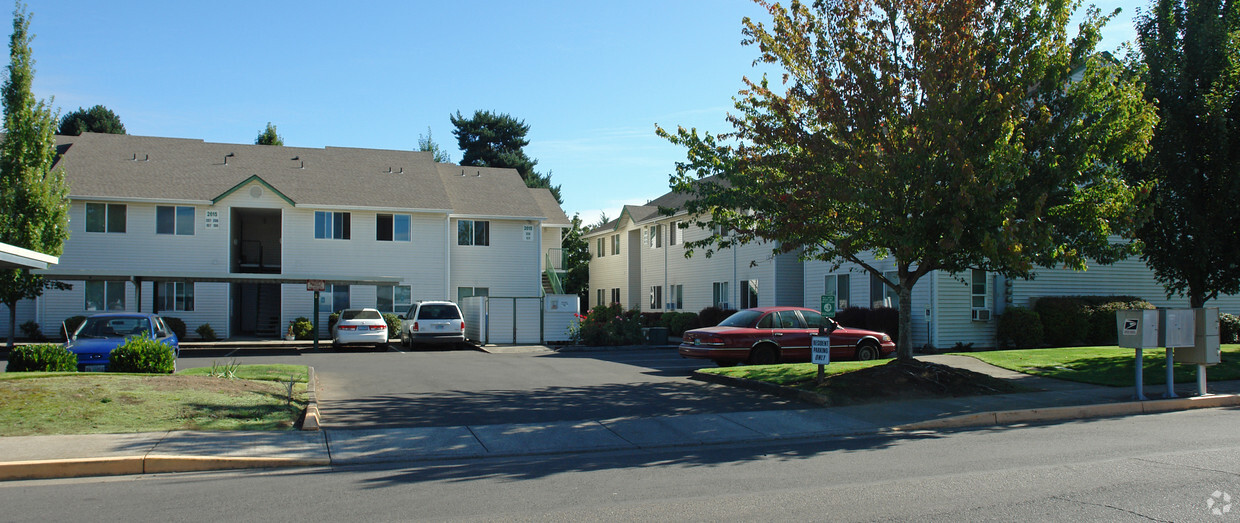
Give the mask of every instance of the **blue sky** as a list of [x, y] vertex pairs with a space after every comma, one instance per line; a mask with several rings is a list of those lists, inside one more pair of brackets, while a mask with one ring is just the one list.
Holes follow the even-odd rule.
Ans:
[[[528, 154], [562, 186], [565, 211], [594, 223], [602, 211], [615, 218], [622, 204], [641, 204], [668, 191], [669, 175], [685, 152], [654, 136], [655, 123], [673, 129], [678, 125], [716, 132], [728, 130], [725, 118], [744, 75], [754, 75], [755, 50], [740, 45], [742, 17], [764, 18], [762, 9], [750, 0], [630, 0], [625, 2], [555, 1], [317, 1], [213, 0], [209, 2], [28, 0], [36, 64], [35, 91], [40, 98], [52, 97], [61, 113], [101, 103], [119, 114], [129, 134], [202, 139], [210, 142], [251, 143], [269, 121], [276, 125], [287, 146], [413, 149], [426, 132], [460, 160], [448, 115], [484, 109], [510, 114], [530, 124]], [[1125, 12], [1111, 23], [1102, 48], [1111, 50], [1132, 37], [1133, 7], [1146, 2], [1098, 1], [1106, 11], [1121, 6]]]

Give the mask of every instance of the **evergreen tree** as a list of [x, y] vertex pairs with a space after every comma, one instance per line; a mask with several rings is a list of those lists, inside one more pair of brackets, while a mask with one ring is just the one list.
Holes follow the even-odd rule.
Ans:
[[80, 108], [65, 115], [61, 118], [57, 134], [77, 136], [85, 132], [117, 134], [126, 134], [126, 130], [118, 115], [102, 105], [96, 105], [88, 109]]
[[260, 132], [255, 141], [255, 145], [266, 145], [283, 146], [284, 144], [282, 137], [277, 134], [276, 126], [275, 126], [269, 121], [264, 131]]
[[441, 163], [451, 163], [451, 158], [450, 153], [446, 150], [440, 147], [433, 139], [430, 127], [428, 125], [426, 136], [419, 135], [418, 140], [418, 151], [432, 152], [434, 161]]
[[454, 115], [450, 115], [450, 119], [455, 128], [453, 133], [457, 138], [459, 147], [463, 154], [460, 164], [464, 166], [480, 166], [516, 169], [528, 187], [549, 189], [559, 203], [563, 203], [559, 185], [550, 184], [551, 173], [544, 174], [533, 171], [537, 161], [528, 157], [523, 149], [530, 142], [525, 138], [530, 129], [529, 125], [507, 114], [500, 114], [479, 110], [471, 117], [464, 117], [459, 111]]
[[[8, 67], [8, 78], [2, 86], [5, 137], [0, 149], [0, 222], [0, 242], [59, 257], [68, 234], [68, 189], [61, 171], [52, 169], [56, 156], [56, 118], [46, 102], [36, 100], [31, 90], [34, 62], [30, 47], [29, 22], [25, 7], [19, 4], [14, 13], [13, 30], [10, 42], [11, 61]], [[8, 306], [10, 327], [8, 341], [10, 349], [14, 344], [16, 305], [20, 300], [37, 298], [47, 288], [68, 288], [66, 284], [47, 280], [24, 269], [0, 269], [0, 302]]]

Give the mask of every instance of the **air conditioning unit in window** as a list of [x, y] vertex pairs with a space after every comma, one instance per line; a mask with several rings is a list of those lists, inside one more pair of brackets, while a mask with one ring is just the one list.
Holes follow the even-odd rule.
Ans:
[[990, 321], [991, 317], [991, 311], [988, 309], [973, 308], [972, 311], [972, 321]]

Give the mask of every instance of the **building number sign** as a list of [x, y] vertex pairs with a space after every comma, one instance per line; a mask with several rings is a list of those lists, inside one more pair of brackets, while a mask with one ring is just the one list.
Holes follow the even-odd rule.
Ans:
[[204, 214], [204, 229], [218, 229], [220, 224], [219, 214], [219, 210], [207, 210]]

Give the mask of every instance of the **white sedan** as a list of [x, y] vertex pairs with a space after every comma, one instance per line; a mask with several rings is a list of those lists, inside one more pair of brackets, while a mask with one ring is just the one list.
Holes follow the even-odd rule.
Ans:
[[347, 309], [340, 312], [338, 321], [332, 328], [332, 342], [334, 347], [340, 347], [346, 345], [371, 345], [381, 348], [387, 345], [388, 339], [388, 327], [380, 312], [371, 308], [362, 309]]

